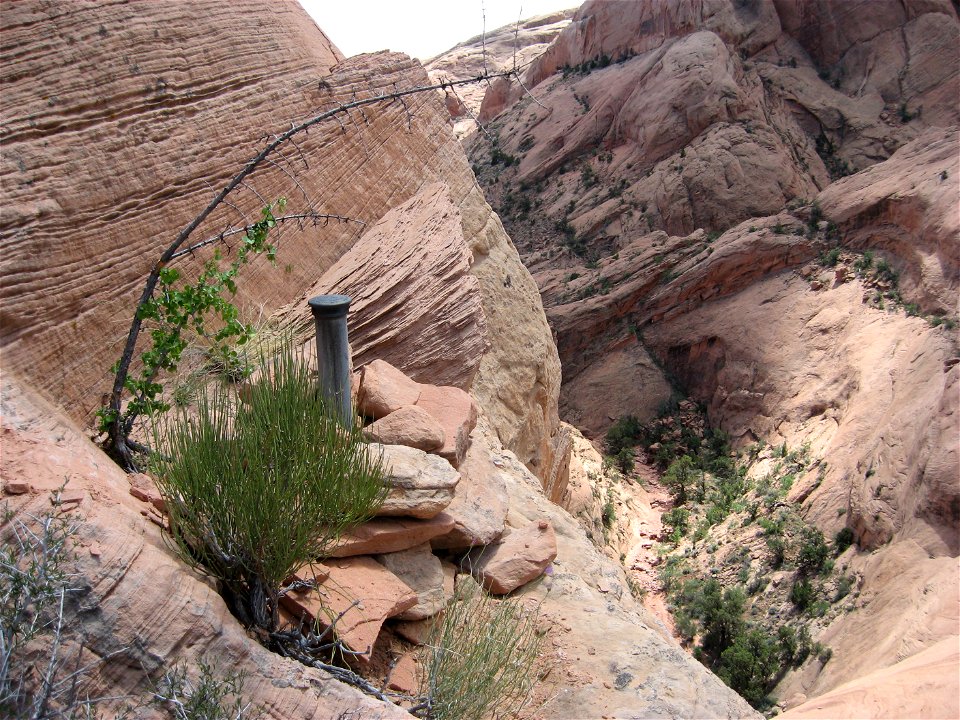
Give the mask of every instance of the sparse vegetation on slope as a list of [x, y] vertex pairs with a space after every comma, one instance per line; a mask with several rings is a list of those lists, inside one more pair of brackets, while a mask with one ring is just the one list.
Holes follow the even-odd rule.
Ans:
[[629, 451], [633, 445], [661, 469], [660, 481], [672, 495], [674, 507], [662, 515], [660, 578], [673, 612], [676, 631], [697, 657], [753, 705], [762, 710], [771, 706], [770, 692], [787, 671], [813, 658], [825, 664], [830, 651], [812, 639], [817, 620], [828, 613], [833, 603], [842, 602], [854, 589], [855, 579], [835, 570], [833, 558], [853, 544], [853, 532], [840, 533], [832, 549], [819, 529], [804, 522], [787, 498], [798, 477], [811, 472], [822, 478], [826, 465], [811, 458], [808, 448], [770, 447], [760, 443], [741, 453], [733, 453], [726, 434], [710, 429], [696, 404], [687, 400], [665, 404], [658, 418], [646, 424], [628, 415], [612, 425], [607, 435], [607, 450]]

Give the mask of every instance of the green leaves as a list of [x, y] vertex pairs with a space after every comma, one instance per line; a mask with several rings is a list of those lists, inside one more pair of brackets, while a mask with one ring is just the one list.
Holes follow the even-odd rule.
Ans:
[[[187, 329], [212, 343], [211, 356], [219, 358], [227, 368], [247, 368], [231, 345], [244, 345], [253, 335], [253, 327], [240, 321], [238, 310], [224, 295], [234, 296], [238, 289], [236, 279], [241, 267], [248, 263], [252, 256], [266, 254], [272, 264], [275, 260], [277, 247], [267, 242], [269, 231], [278, 224], [271, 204], [261, 209], [261, 219], [247, 228], [231, 262], [224, 267], [222, 254], [217, 250], [194, 282], [186, 283], [180, 270], [163, 266], [158, 273], [158, 285], [155, 295], [144, 302], [137, 311], [138, 319], [151, 325], [149, 332], [151, 346], [140, 354], [141, 368], [139, 374], [126, 376], [123, 386], [132, 396], [121, 416], [117, 409], [103, 408], [97, 413], [101, 432], [106, 432], [120, 419], [127, 433], [138, 415], [167, 411], [169, 405], [159, 399], [164, 387], [155, 380], [160, 373], [175, 371], [188, 344]], [[219, 327], [212, 333], [206, 326], [211, 316], [217, 318]], [[286, 206], [286, 198], [279, 198], [275, 205], [281, 212]], [[250, 374], [238, 371], [229, 373], [231, 377]]]

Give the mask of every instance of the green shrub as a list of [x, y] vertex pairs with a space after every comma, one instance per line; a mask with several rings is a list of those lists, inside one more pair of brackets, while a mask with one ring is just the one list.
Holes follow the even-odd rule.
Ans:
[[[66, 688], [58, 687], [65, 672], [61, 638], [63, 627], [63, 604], [72, 591], [66, 569], [71, 553], [73, 528], [59, 512], [61, 488], [51, 495], [53, 507], [41, 517], [23, 515], [17, 517], [5, 507], [0, 522], [3, 532], [0, 548], [0, 717], [47, 717], [46, 712], [53, 708], [72, 707], [75, 698], [69, 683]], [[36, 662], [29, 655], [28, 643], [42, 637], [49, 650]]]
[[838, 263], [840, 255], [840, 248], [832, 248], [832, 249], [820, 255], [819, 262], [826, 267], [835, 267]]
[[779, 536], [768, 535], [766, 538], [766, 543], [771, 552], [771, 565], [775, 570], [781, 567], [785, 559], [787, 549], [787, 545], [783, 538]]
[[629, 474], [634, 470], [635, 462], [635, 457], [633, 451], [628, 448], [623, 448], [616, 454], [616, 463], [621, 472], [625, 474]]
[[263, 379], [251, 387], [245, 404], [221, 386], [198, 398], [196, 418], [189, 418], [184, 412], [158, 419], [155, 429], [157, 485], [166, 502], [174, 545], [184, 561], [221, 581], [227, 601], [242, 622], [273, 630], [278, 625], [278, 592], [282, 582], [300, 566], [323, 555], [344, 529], [368, 519], [386, 496], [381, 464], [361, 441], [360, 428], [346, 429], [321, 399], [306, 362], [288, 340], [281, 342], [279, 355], [263, 364]]
[[770, 635], [760, 628], [753, 627], [745, 632], [738, 634], [731, 645], [722, 652], [716, 670], [718, 676], [729, 686], [755, 707], [765, 705], [767, 690], [780, 667], [780, 661], [778, 644]]
[[611, 455], [616, 455], [623, 449], [637, 444], [643, 434], [643, 425], [637, 417], [632, 415], [626, 415], [617, 420], [608, 430], [605, 437], [608, 451]]
[[693, 460], [689, 456], [684, 455], [671, 463], [662, 478], [664, 485], [668, 488], [677, 504], [684, 504], [687, 500], [688, 490], [692, 487], [697, 473]]
[[244, 673], [230, 671], [223, 675], [210, 665], [200, 660], [198, 664], [199, 673], [196, 679], [191, 678], [186, 665], [178, 664], [168, 670], [151, 693], [149, 705], [164, 708], [172, 719], [179, 720], [244, 720], [263, 717], [263, 709], [251, 706], [241, 696], [245, 679]]
[[844, 527], [836, 533], [834, 540], [834, 554], [838, 556], [844, 552], [849, 547], [854, 543], [854, 534], [852, 529], [848, 527]]
[[677, 507], [662, 515], [662, 520], [664, 524], [671, 528], [673, 532], [677, 533], [681, 539], [687, 533], [690, 514], [689, 510], [685, 508]]
[[812, 583], [806, 578], [801, 578], [795, 582], [791, 589], [790, 596], [791, 602], [795, 605], [798, 610], [803, 611], [810, 607], [816, 597], [816, 590]]
[[829, 549], [825, 541], [823, 534], [818, 528], [807, 527], [803, 530], [800, 549], [798, 553], [797, 564], [801, 574], [812, 574], [820, 571], [829, 555]]
[[432, 720], [480, 720], [495, 712], [497, 717], [510, 716], [521, 707], [537, 679], [536, 663], [544, 641], [537, 628], [538, 616], [526, 612], [518, 600], [495, 600], [487, 595], [474, 582], [459, 582], [453, 598], [440, 618], [434, 625], [427, 642], [421, 667], [420, 692], [429, 702], [428, 717]]

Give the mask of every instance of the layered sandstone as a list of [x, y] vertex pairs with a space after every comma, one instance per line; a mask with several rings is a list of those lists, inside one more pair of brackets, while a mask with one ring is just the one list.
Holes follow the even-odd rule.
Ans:
[[[897, 663], [956, 634], [958, 465], [956, 295], [960, 286], [957, 143], [958, 45], [960, 25], [953, 4], [876, 2], [867, 8], [846, 2], [678, 2], [586, 3], [523, 77], [532, 98], [518, 85], [500, 81], [488, 90], [481, 113], [498, 145], [478, 134], [466, 141], [481, 183], [538, 282], [565, 369], [560, 412], [595, 438], [625, 413], [651, 418], [671, 393], [668, 377], [706, 407], [712, 424], [729, 432], [741, 447], [758, 440], [797, 447], [807, 442], [827, 469], [799, 477], [789, 497], [804, 518], [830, 535], [847, 526], [861, 548], [848, 562], [869, 590], [852, 613], [822, 621], [817, 638], [834, 649], [833, 661], [790, 673], [776, 693], [789, 706], [857, 680], [861, 694]], [[592, 506], [579, 481], [571, 487], [570, 502]], [[956, 685], [941, 675], [929, 679], [941, 695]]]
[[[516, 68], [523, 69], [548, 48], [559, 32], [568, 25], [575, 11], [571, 9], [523, 19], [462, 42], [426, 62], [425, 67], [434, 81], [459, 80]], [[457, 89], [444, 90], [444, 99], [454, 125], [454, 132], [460, 138], [475, 129], [474, 119], [479, 112], [488, 85], [484, 83]]]
[[[402, 55], [385, 53], [345, 60], [298, 5], [250, 1], [225, 6], [218, 3], [117, 5], [98, 3], [52, 7], [32, 2], [4, 4], [2, 74], [4, 151], [0, 168], [6, 200], [0, 222], [3, 363], [84, 422], [113, 382], [108, 370], [118, 356], [146, 274], [166, 245], [272, 135], [343, 101], [429, 82], [420, 65]], [[260, 169], [196, 231], [196, 240], [254, 219], [265, 202], [288, 197], [287, 213], [312, 209], [350, 220], [287, 225], [274, 234], [279, 246], [276, 266], [258, 258], [242, 272], [238, 302], [248, 319], [255, 320], [301, 294], [388, 211], [437, 181], [445, 183], [468, 249], [472, 280], [455, 269], [473, 303], [463, 316], [467, 356], [462, 381], [472, 385], [504, 441], [534, 468], [550, 468], [560, 369], [535, 287], [496, 216], [490, 211], [447, 124], [444, 106], [431, 92], [360, 110], [310, 130]], [[430, 346], [412, 342], [404, 350], [411, 358], [432, 356]], [[189, 276], [208, 257], [201, 253], [182, 262]], [[475, 301], [478, 294], [487, 320], [485, 341]], [[457, 263], [467, 262], [461, 244]]]

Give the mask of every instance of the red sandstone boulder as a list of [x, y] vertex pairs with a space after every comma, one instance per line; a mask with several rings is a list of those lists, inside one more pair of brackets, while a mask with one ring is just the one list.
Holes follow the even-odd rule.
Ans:
[[439, 559], [432, 552], [428, 542], [407, 550], [376, 556], [376, 560], [382, 564], [417, 594], [417, 603], [396, 616], [401, 620], [420, 620], [434, 616], [444, 608], [446, 601], [444, 587], [445, 575]]
[[363, 429], [363, 435], [369, 439], [387, 445], [401, 445], [426, 451], [439, 450], [444, 445], [445, 435], [443, 427], [425, 410], [415, 405], [409, 405], [400, 408]]
[[557, 540], [552, 525], [545, 519], [513, 531], [500, 544], [472, 549], [464, 563], [473, 576], [490, 592], [497, 594], [507, 594], [540, 576], [557, 555]]
[[454, 467], [458, 467], [463, 460], [470, 443], [470, 434], [477, 422], [477, 408], [473, 399], [469, 394], [458, 388], [450, 386], [441, 387], [429, 385], [420, 385], [420, 397], [415, 404], [436, 419], [444, 429], [444, 444], [437, 452], [441, 456], [448, 460]]
[[491, 450], [481, 436], [476, 436], [473, 441], [460, 468], [461, 478], [452, 502], [444, 511], [455, 520], [455, 526], [447, 533], [432, 540], [432, 547], [439, 549], [466, 549], [481, 545], [488, 545], [497, 541], [503, 533], [509, 505], [505, 480], [502, 471], [494, 465]]
[[384, 480], [391, 489], [386, 499], [377, 512], [377, 516], [406, 517], [428, 519], [436, 516], [451, 504], [461, 475], [443, 458], [412, 448], [400, 445], [371, 445], [371, 451], [375, 453], [382, 452], [386, 474]]
[[360, 410], [364, 415], [378, 419], [385, 417], [405, 406], [415, 404], [420, 396], [420, 386], [401, 371], [385, 361], [376, 358], [360, 370], [361, 376], [358, 393], [358, 403]]
[[454, 526], [454, 518], [442, 512], [429, 520], [421, 520], [402, 518], [376, 518], [343, 535], [329, 555], [336, 558], [370, 554], [390, 553], [411, 548], [450, 531]]

